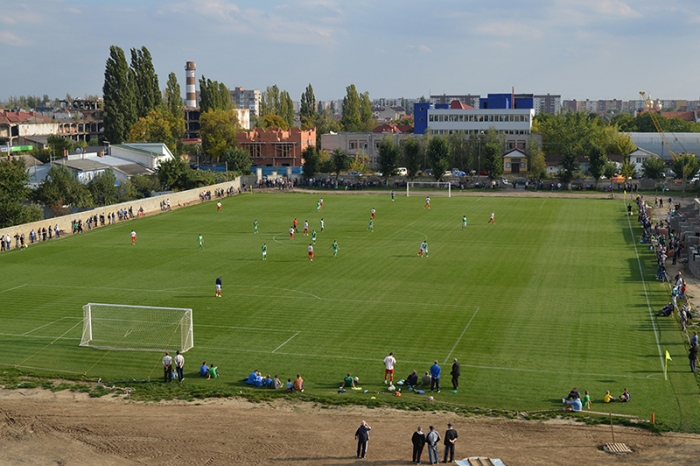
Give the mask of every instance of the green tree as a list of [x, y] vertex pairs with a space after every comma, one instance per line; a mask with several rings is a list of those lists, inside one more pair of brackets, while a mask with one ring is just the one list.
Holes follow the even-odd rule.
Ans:
[[246, 174], [250, 173], [251, 160], [249, 152], [243, 149], [236, 147], [227, 147], [224, 151], [221, 157], [221, 161], [227, 164], [227, 170], [237, 172], [242, 174]]
[[663, 159], [657, 156], [653, 156], [647, 158], [643, 160], [642, 165], [643, 174], [646, 178], [653, 179], [659, 179], [664, 177], [665, 165]]
[[236, 143], [236, 135], [239, 130], [239, 125], [236, 112], [232, 110], [210, 110], [200, 115], [200, 133], [202, 140], [202, 146], [205, 154], [213, 161], [218, 162], [226, 149], [235, 147]]
[[226, 86], [222, 83], [208, 79], [203, 74], [199, 81], [200, 87], [200, 109], [202, 114], [212, 110], [229, 110], [233, 107], [231, 101], [230, 92]]
[[81, 184], [73, 175], [71, 171], [64, 165], [56, 164], [51, 167], [47, 177], [40, 185], [35, 194], [36, 199], [51, 209], [55, 216], [64, 213], [63, 205], [71, 205], [77, 208], [88, 208], [93, 206], [92, 195], [85, 185]]
[[439, 180], [443, 177], [445, 172], [449, 169], [449, 160], [450, 156], [449, 145], [446, 139], [441, 136], [435, 136], [429, 140], [426, 152], [426, 156], [429, 167], [432, 169], [435, 180]]
[[0, 228], [41, 220], [43, 217], [40, 208], [35, 205], [28, 206], [23, 204], [27, 199], [29, 192], [27, 185], [29, 178], [24, 161], [18, 157], [11, 160], [4, 159], [0, 161]]
[[280, 95], [280, 110], [279, 115], [284, 119], [287, 124], [287, 127], [292, 127], [294, 124], [294, 104], [290, 95], [287, 91], [282, 91]]
[[260, 114], [263, 115], [271, 114], [276, 115], [280, 115], [280, 92], [279, 88], [276, 84], [272, 86], [268, 86], [261, 96], [260, 109]]
[[535, 179], [542, 179], [547, 177], [547, 169], [545, 155], [540, 149], [531, 157], [531, 161], [528, 166], [529, 166], [529, 172], [530, 178]]
[[597, 145], [592, 145], [589, 151], [588, 157], [589, 161], [588, 167], [591, 175], [595, 180], [597, 185], [598, 181], [603, 175], [605, 167], [608, 162], [608, 160], [603, 148]]
[[116, 46], [110, 46], [110, 56], [106, 63], [103, 88], [104, 110], [103, 114], [104, 128], [104, 138], [113, 144], [119, 144], [127, 140], [130, 127], [137, 119], [137, 104], [135, 79], [133, 71], [128, 66], [123, 50]]
[[157, 75], [153, 66], [151, 54], [145, 46], [140, 49], [131, 48], [131, 68], [133, 72], [136, 85], [136, 92], [137, 96], [136, 101], [137, 111], [139, 117], [145, 117], [149, 112], [157, 107], [161, 104], [161, 97], [159, 84]]
[[573, 147], [565, 147], [563, 151], [562, 151], [561, 168], [559, 175], [560, 180], [568, 185], [575, 175], [580, 169], [577, 153]]
[[265, 129], [272, 128], [279, 128], [286, 131], [289, 127], [286, 120], [280, 116], [275, 114], [265, 114], [261, 119], [259, 123], [261, 127]]
[[343, 99], [341, 124], [346, 132], [356, 132], [361, 130], [362, 124], [360, 109], [360, 97], [354, 84], [352, 84], [346, 88], [346, 95]]
[[327, 108], [317, 114], [315, 119], [316, 135], [316, 146], [321, 148], [321, 138], [322, 134], [327, 134], [331, 132], [338, 132], [342, 131], [342, 126], [339, 121], [334, 118], [331, 109]]
[[624, 177], [628, 179], [634, 176], [635, 170], [635, 169], [634, 165], [630, 162], [629, 157], [628, 157], [624, 159], [621, 169], [621, 173]]
[[378, 167], [385, 179], [396, 174], [396, 169], [397, 169], [400, 157], [400, 150], [393, 140], [390, 136], [385, 136], [379, 144]]
[[136, 175], [131, 177], [131, 186], [134, 190], [134, 198], [143, 198], [150, 197], [162, 188], [157, 174], [154, 175]]
[[360, 95], [360, 104], [359, 109], [361, 125], [361, 130], [365, 132], [371, 132], [374, 127], [376, 126], [372, 111], [372, 104], [369, 96], [369, 92], [365, 92]]
[[636, 118], [632, 114], [628, 113], [618, 113], [611, 118], [610, 123], [611, 125], [617, 127], [618, 131], [631, 132], [638, 132]]
[[116, 184], [116, 178], [112, 169], [108, 169], [103, 173], [99, 174], [90, 181], [87, 186], [92, 196], [93, 200], [96, 205], [110, 205], [119, 202], [119, 190]]
[[308, 178], [313, 178], [315, 174], [319, 173], [320, 163], [320, 156], [316, 146], [310, 145], [302, 152], [302, 158], [304, 159], [303, 170], [304, 176]]
[[57, 157], [61, 157], [65, 154], [67, 154], [72, 150], [74, 145], [70, 139], [56, 135], [50, 135], [47, 139], [47, 143], [50, 151], [53, 156]]
[[694, 154], [682, 153], [684, 154], [678, 154], [672, 157], [671, 163], [671, 167], [677, 179], [683, 179], [688, 180], [695, 176], [700, 169], [700, 165], [697, 158]]
[[161, 142], [166, 144], [174, 154], [176, 151], [176, 144], [177, 140], [173, 137], [184, 127], [184, 119], [180, 118], [178, 119], [163, 107], [159, 107], [150, 111], [147, 116], [141, 118], [131, 126], [128, 142]]
[[493, 180], [501, 177], [503, 173], [503, 161], [499, 144], [495, 142], [489, 142], [484, 145], [482, 153], [482, 166], [490, 180]]
[[470, 141], [467, 137], [464, 131], [456, 131], [448, 136], [448, 142], [450, 146], [451, 155], [450, 166], [464, 170], [469, 167], [469, 161], [472, 150]]
[[181, 93], [181, 89], [176, 76], [172, 71], [169, 75], [163, 99], [164, 104], [169, 113], [174, 117], [177, 122], [178, 123], [171, 128], [172, 132], [172, 136], [175, 141], [180, 141], [184, 136], [186, 128], [184, 108]]
[[612, 179], [615, 175], [617, 172], [618, 168], [616, 163], [610, 161], [605, 165], [604, 170], [604, 176], [608, 178], [608, 179]]
[[313, 89], [311, 84], [309, 84], [301, 95], [300, 108], [300, 117], [303, 129], [309, 129], [314, 127], [316, 115], [316, 100]]
[[331, 155], [331, 159], [333, 171], [336, 175], [336, 179], [338, 179], [341, 172], [345, 170], [349, 167], [349, 160], [347, 152], [343, 150], [338, 148], [333, 150]]
[[418, 172], [422, 167], [423, 163], [423, 156], [422, 147], [419, 141], [412, 137], [410, 137], [404, 141], [402, 145], [402, 163], [407, 168], [408, 176], [412, 181], [414, 179]]
[[187, 189], [190, 169], [186, 162], [182, 159], [177, 157], [169, 161], [162, 162], [159, 167], [158, 172], [158, 176], [162, 189], [167, 189], [178, 190]]

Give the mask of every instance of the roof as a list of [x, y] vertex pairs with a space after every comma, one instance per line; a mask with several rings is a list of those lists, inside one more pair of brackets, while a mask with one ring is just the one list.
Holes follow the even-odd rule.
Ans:
[[661, 112], [661, 116], [670, 119], [678, 118], [688, 122], [696, 122], [696, 117], [695, 112], [690, 111], [682, 112], [676, 111], [674, 112]]
[[78, 159], [74, 160], [62, 159], [58, 159], [55, 163], [59, 164], [64, 165], [69, 168], [81, 171], [88, 171], [103, 170], [111, 167], [110, 166], [94, 160], [95, 159]]
[[517, 148], [515, 148], [508, 151], [503, 154], [503, 157], [519, 157], [519, 158], [528, 156], [523, 151]]
[[130, 163], [132, 164], [128, 164], [118, 165], [112, 166], [113, 169], [118, 170], [130, 177], [136, 175], [143, 175], [152, 174], [153, 171], [141, 165], [134, 163]]
[[29, 154], [16, 154], [18, 155], [13, 154], [12, 157], [15, 158], [20, 158], [24, 161], [26, 169], [27, 168], [34, 167], [34, 166], [43, 165], [43, 162], [42, 162], [31, 155]]
[[372, 133], [413, 133], [413, 127], [409, 125], [384, 124], [376, 127], [372, 131]]
[[47, 123], [52, 122], [51, 118], [46, 117], [34, 112], [27, 112], [23, 111], [13, 112], [2, 110], [0, 110], [0, 123], [10, 124], [31, 123]]
[[459, 100], [452, 100], [450, 104], [450, 108], [453, 109], [457, 109], [472, 110], [475, 108], [464, 103]]

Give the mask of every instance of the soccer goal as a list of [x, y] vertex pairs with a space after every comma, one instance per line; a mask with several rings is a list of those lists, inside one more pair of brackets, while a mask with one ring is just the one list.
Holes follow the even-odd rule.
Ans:
[[108, 304], [89, 303], [83, 307], [83, 331], [80, 345], [99, 349], [133, 351], [178, 351], [185, 352], [193, 347], [193, 332], [192, 309]]
[[413, 190], [414, 194], [417, 191], [425, 192], [432, 191], [446, 191], [448, 197], [451, 197], [451, 182], [442, 182], [436, 181], [432, 182], [418, 181], [408, 181], [406, 187], [406, 195], [408, 198]]

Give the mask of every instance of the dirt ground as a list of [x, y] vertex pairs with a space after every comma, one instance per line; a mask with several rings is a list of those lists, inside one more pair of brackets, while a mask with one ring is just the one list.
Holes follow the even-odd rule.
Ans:
[[[357, 407], [325, 409], [308, 403], [277, 402], [270, 404], [255, 404], [236, 399], [216, 400], [201, 402], [136, 403], [110, 397], [94, 399], [82, 394], [31, 389], [25, 390], [0, 391], [0, 465], [171, 465], [264, 465], [276, 464], [307, 465], [398, 465], [411, 463], [411, 435], [417, 425], [434, 425], [442, 435], [448, 422], [452, 422], [459, 434], [455, 457], [484, 456], [499, 458], [507, 465], [596, 465], [619, 464], [650, 465], [697, 465], [700, 452], [700, 435], [682, 434], [655, 435], [639, 429], [614, 427], [615, 442], [629, 445], [634, 453], [617, 456], [600, 451], [601, 445], [612, 442], [611, 427], [576, 425], [562, 421], [534, 422], [474, 417], [461, 418], [449, 413], [424, 413]], [[355, 459], [354, 431], [364, 418], [372, 428], [367, 460]], [[426, 451], [422, 463], [429, 463]]]
[[[390, 465], [411, 464], [411, 434], [419, 424], [425, 430], [433, 424], [442, 435], [451, 421], [459, 433], [456, 458], [487, 456], [500, 459], [507, 465], [600, 465], [615, 464], [654, 465], [694, 465], [700, 463], [700, 435], [670, 433], [659, 436], [640, 429], [614, 427], [614, 442], [627, 444], [634, 453], [618, 456], [604, 453], [600, 446], [613, 441], [610, 426], [587, 426], [566, 421], [517, 421], [479, 417], [462, 418], [448, 413], [424, 413], [360, 407], [324, 408], [308, 403], [277, 402], [270, 404], [255, 404], [239, 399], [212, 400], [201, 402], [136, 403], [109, 396], [95, 399], [83, 394], [32, 389], [28, 390], [0, 390], [0, 465], [196, 465], [287, 465]], [[372, 427], [368, 458], [362, 461], [355, 458], [354, 431], [364, 418]], [[684, 271], [691, 296], [700, 296], [700, 282]], [[668, 273], [673, 277], [677, 269], [669, 266]], [[423, 463], [428, 464], [427, 452], [423, 453]], [[518, 195], [531, 195], [522, 191]]]

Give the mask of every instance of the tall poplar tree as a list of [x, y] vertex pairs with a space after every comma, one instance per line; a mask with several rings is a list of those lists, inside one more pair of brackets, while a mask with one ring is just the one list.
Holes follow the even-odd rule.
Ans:
[[313, 89], [311, 84], [309, 84], [301, 95], [300, 108], [300, 116], [302, 127], [307, 128], [313, 127], [316, 114], [316, 100]]
[[133, 71], [136, 84], [137, 100], [136, 98], [138, 117], [145, 117], [152, 110], [161, 104], [161, 98], [158, 78], [153, 65], [151, 54], [144, 45], [139, 49], [131, 48], [131, 68]]
[[287, 91], [282, 91], [280, 95], [280, 109], [279, 114], [285, 121], [289, 127], [294, 126], [294, 104], [292, 99], [290, 95]]
[[131, 125], [138, 119], [137, 112], [136, 84], [133, 71], [128, 66], [123, 50], [117, 46], [110, 46], [110, 57], [106, 60], [105, 77], [103, 86], [105, 139], [113, 144], [119, 144], [127, 139]]
[[176, 141], [182, 139], [185, 133], [184, 106], [182, 99], [180, 86], [175, 73], [171, 72], [168, 77], [167, 85], [164, 94], [164, 104], [170, 114], [177, 120], [178, 124], [172, 128], [173, 132], [173, 136]]
[[360, 131], [361, 126], [360, 101], [360, 97], [354, 84], [352, 84], [346, 88], [346, 95], [343, 99], [342, 108], [342, 115], [341, 123], [343, 126], [345, 131], [352, 132]]
[[210, 110], [230, 110], [232, 107], [230, 93], [229, 89], [222, 83], [208, 79], [203, 75], [200, 79], [200, 109], [202, 113], [204, 113]]

